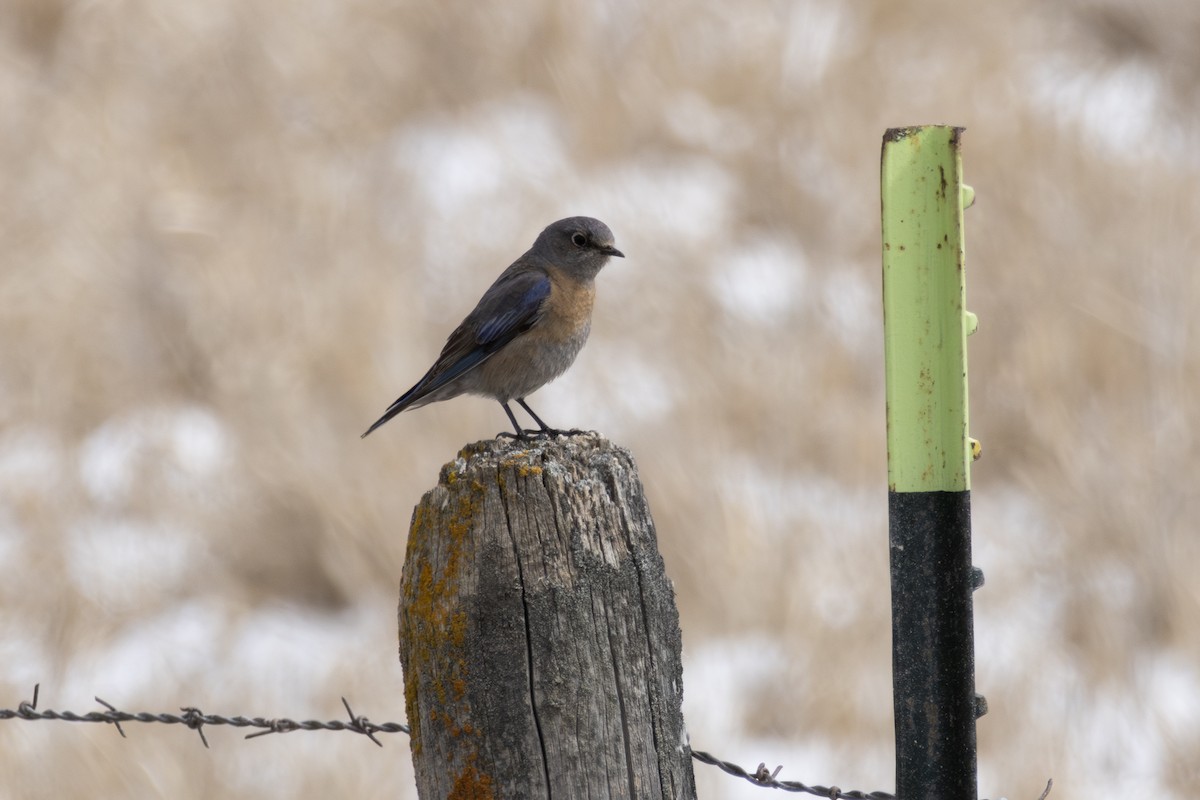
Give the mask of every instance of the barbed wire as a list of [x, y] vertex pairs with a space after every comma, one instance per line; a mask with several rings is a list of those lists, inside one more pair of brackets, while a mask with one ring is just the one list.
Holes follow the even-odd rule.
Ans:
[[780, 781], [776, 779], [783, 766], [776, 767], [772, 772], [765, 763], [760, 763], [756, 771], [752, 773], [735, 764], [718, 759], [707, 752], [692, 750], [693, 758], [701, 762], [715, 766], [728, 774], [745, 779], [754, 785], [796, 793], [806, 793], [834, 800], [896, 800], [895, 796], [889, 793], [880, 791], [864, 792], [856, 790], [843, 790], [836, 786], [808, 786], [798, 781]]
[[[261, 729], [244, 736], [250, 739], [272, 734], [304, 730], [348, 731], [364, 735], [379, 746], [383, 746], [374, 734], [381, 733], [412, 733], [409, 725], [392, 722], [378, 724], [355, 714], [345, 697], [340, 698], [350, 721], [296, 721], [285, 718], [270, 718], [237, 716], [231, 717], [203, 713], [196, 707], [181, 707], [181, 714], [140, 712], [134, 713], [122, 711], [99, 697], [93, 698], [108, 710], [79, 714], [69, 711], [37, 710], [41, 684], [35, 684], [32, 701], [21, 701], [16, 709], [0, 709], [0, 720], [17, 719], [29, 721], [45, 720], [112, 724], [122, 737], [127, 737], [120, 723], [129, 722], [179, 724], [196, 731], [205, 747], [210, 747], [202, 727], [206, 725]], [[893, 794], [880, 791], [843, 790], [836, 786], [809, 786], [797, 781], [781, 781], [776, 779], [783, 766], [771, 770], [762, 762], [753, 773], [736, 764], [719, 759], [705, 751], [691, 750], [694, 760], [717, 767], [729, 775], [742, 778], [757, 786], [797, 793], [805, 793], [833, 800], [897, 800]], [[1038, 800], [1046, 800], [1053, 782], [1048, 781], [1046, 788]]]
[[203, 713], [196, 707], [182, 707], [180, 715], [168, 713], [124, 712], [97, 696], [95, 700], [109, 710], [79, 714], [69, 711], [37, 710], [40, 683], [34, 687], [32, 702], [22, 701], [16, 710], [0, 708], [0, 719], [49, 720], [113, 724], [124, 739], [125, 733], [120, 723], [129, 722], [180, 724], [197, 731], [205, 747], [210, 747], [203, 731], [204, 725], [227, 725], [241, 728], [250, 727], [262, 729], [246, 735], [246, 739], [277, 733], [285, 733], [297, 730], [316, 730], [349, 731], [364, 735], [382, 748], [382, 743], [374, 735], [378, 733], [411, 733], [408, 725], [397, 723], [373, 724], [366, 716], [356, 716], [344, 696], [342, 702], [349, 717], [349, 722], [308, 720], [298, 721], [285, 718], [249, 718], [242, 716], [228, 717]]

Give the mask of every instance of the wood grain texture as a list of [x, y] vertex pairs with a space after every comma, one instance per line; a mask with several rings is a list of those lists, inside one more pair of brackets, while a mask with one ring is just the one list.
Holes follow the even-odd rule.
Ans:
[[682, 718], [681, 637], [671, 584], [666, 577], [644, 493], [631, 454], [593, 433], [524, 442], [493, 440], [470, 445], [442, 469], [438, 485], [424, 496], [414, 512], [402, 580], [399, 624], [406, 704], [418, 790], [422, 798], [688, 798], [696, 796], [690, 754]]

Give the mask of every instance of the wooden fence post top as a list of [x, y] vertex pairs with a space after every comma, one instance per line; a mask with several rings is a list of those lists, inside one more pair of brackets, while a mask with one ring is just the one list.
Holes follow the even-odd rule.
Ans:
[[541, 474], [542, 469], [550, 469], [554, 478], [587, 479], [591, 477], [580, 467], [591, 467], [600, 474], [616, 469], [631, 471], [636, 475], [636, 466], [629, 451], [617, 445], [595, 432], [583, 432], [578, 434], [517, 440], [506, 437], [478, 441], [463, 447], [454, 460], [444, 465], [439, 476], [439, 487], [449, 486], [467, 475], [479, 470], [516, 469], [522, 477]]
[[681, 637], [671, 584], [667, 580], [635, 462], [628, 451], [593, 433], [523, 440], [497, 439], [468, 444], [440, 472], [439, 481], [414, 510], [401, 586], [400, 649], [414, 764], [421, 797], [692, 797], [695, 789], [682, 715]]

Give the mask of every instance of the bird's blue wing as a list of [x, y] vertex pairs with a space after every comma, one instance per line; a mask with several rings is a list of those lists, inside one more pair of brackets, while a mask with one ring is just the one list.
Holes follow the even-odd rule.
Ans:
[[551, 293], [551, 283], [547, 274], [540, 272], [518, 272], [511, 281], [498, 282], [487, 292], [477, 308], [465, 322], [473, 323], [476, 343], [490, 354], [533, 325], [541, 315], [541, 307]]
[[542, 308], [551, 291], [551, 283], [547, 274], [539, 270], [505, 272], [489, 289], [472, 312], [450, 336], [436, 363], [414, 390], [419, 397], [436, 390], [482, 363], [521, 333], [533, 326], [542, 315]]
[[551, 282], [545, 271], [517, 263], [504, 272], [484, 295], [473, 311], [449, 337], [437, 361], [415, 386], [395, 401], [377, 421], [364, 433], [364, 437], [400, 412], [417, 403], [479, 365], [523, 332], [529, 330], [542, 317], [543, 307], [551, 292]]

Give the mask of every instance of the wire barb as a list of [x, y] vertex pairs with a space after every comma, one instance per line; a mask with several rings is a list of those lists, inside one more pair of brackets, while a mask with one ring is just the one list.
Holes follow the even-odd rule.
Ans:
[[350, 725], [348, 729], [365, 735], [379, 747], [383, 746], [381, 742], [375, 738], [374, 733], [370, 728], [371, 724], [365, 716], [361, 717], [357, 717], [354, 713], [344, 695], [341, 699], [350, 720]]
[[[102, 720], [113, 724], [116, 729], [122, 738], [127, 738], [125, 733], [121, 726], [120, 712], [113, 706], [97, 696], [98, 697], [94, 697], [95, 701], [103, 705], [108, 708], [113, 718]], [[92, 712], [93, 715], [98, 712]], [[92, 716], [90, 714], [86, 716]]]
[[29, 719], [36, 719], [37, 715], [36, 708], [37, 708], [40, 684], [35, 684], [32, 702], [22, 701], [18, 706], [18, 713], [22, 718]]
[[196, 730], [205, 748], [209, 750], [209, 745], [202, 728], [204, 724], [204, 716], [198, 708], [192, 707], [184, 707], [180, 709], [183, 713], [184, 723], [191, 729]]
[[777, 766], [774, 771], [769, 771], [765, 762], [760, 762], [753, 776], [756, 781], [763, 782], [774, 780], [782, 769], [782, 765]]
[[244, 738], [248, 740], [270, 734], [291, 732], [300, 728], [300, 724], [290, 719], [282, 718], [284, 719], [276, 719], [266, 720], [263, 726], [265, 729], [251, 734], [247, 734]]

